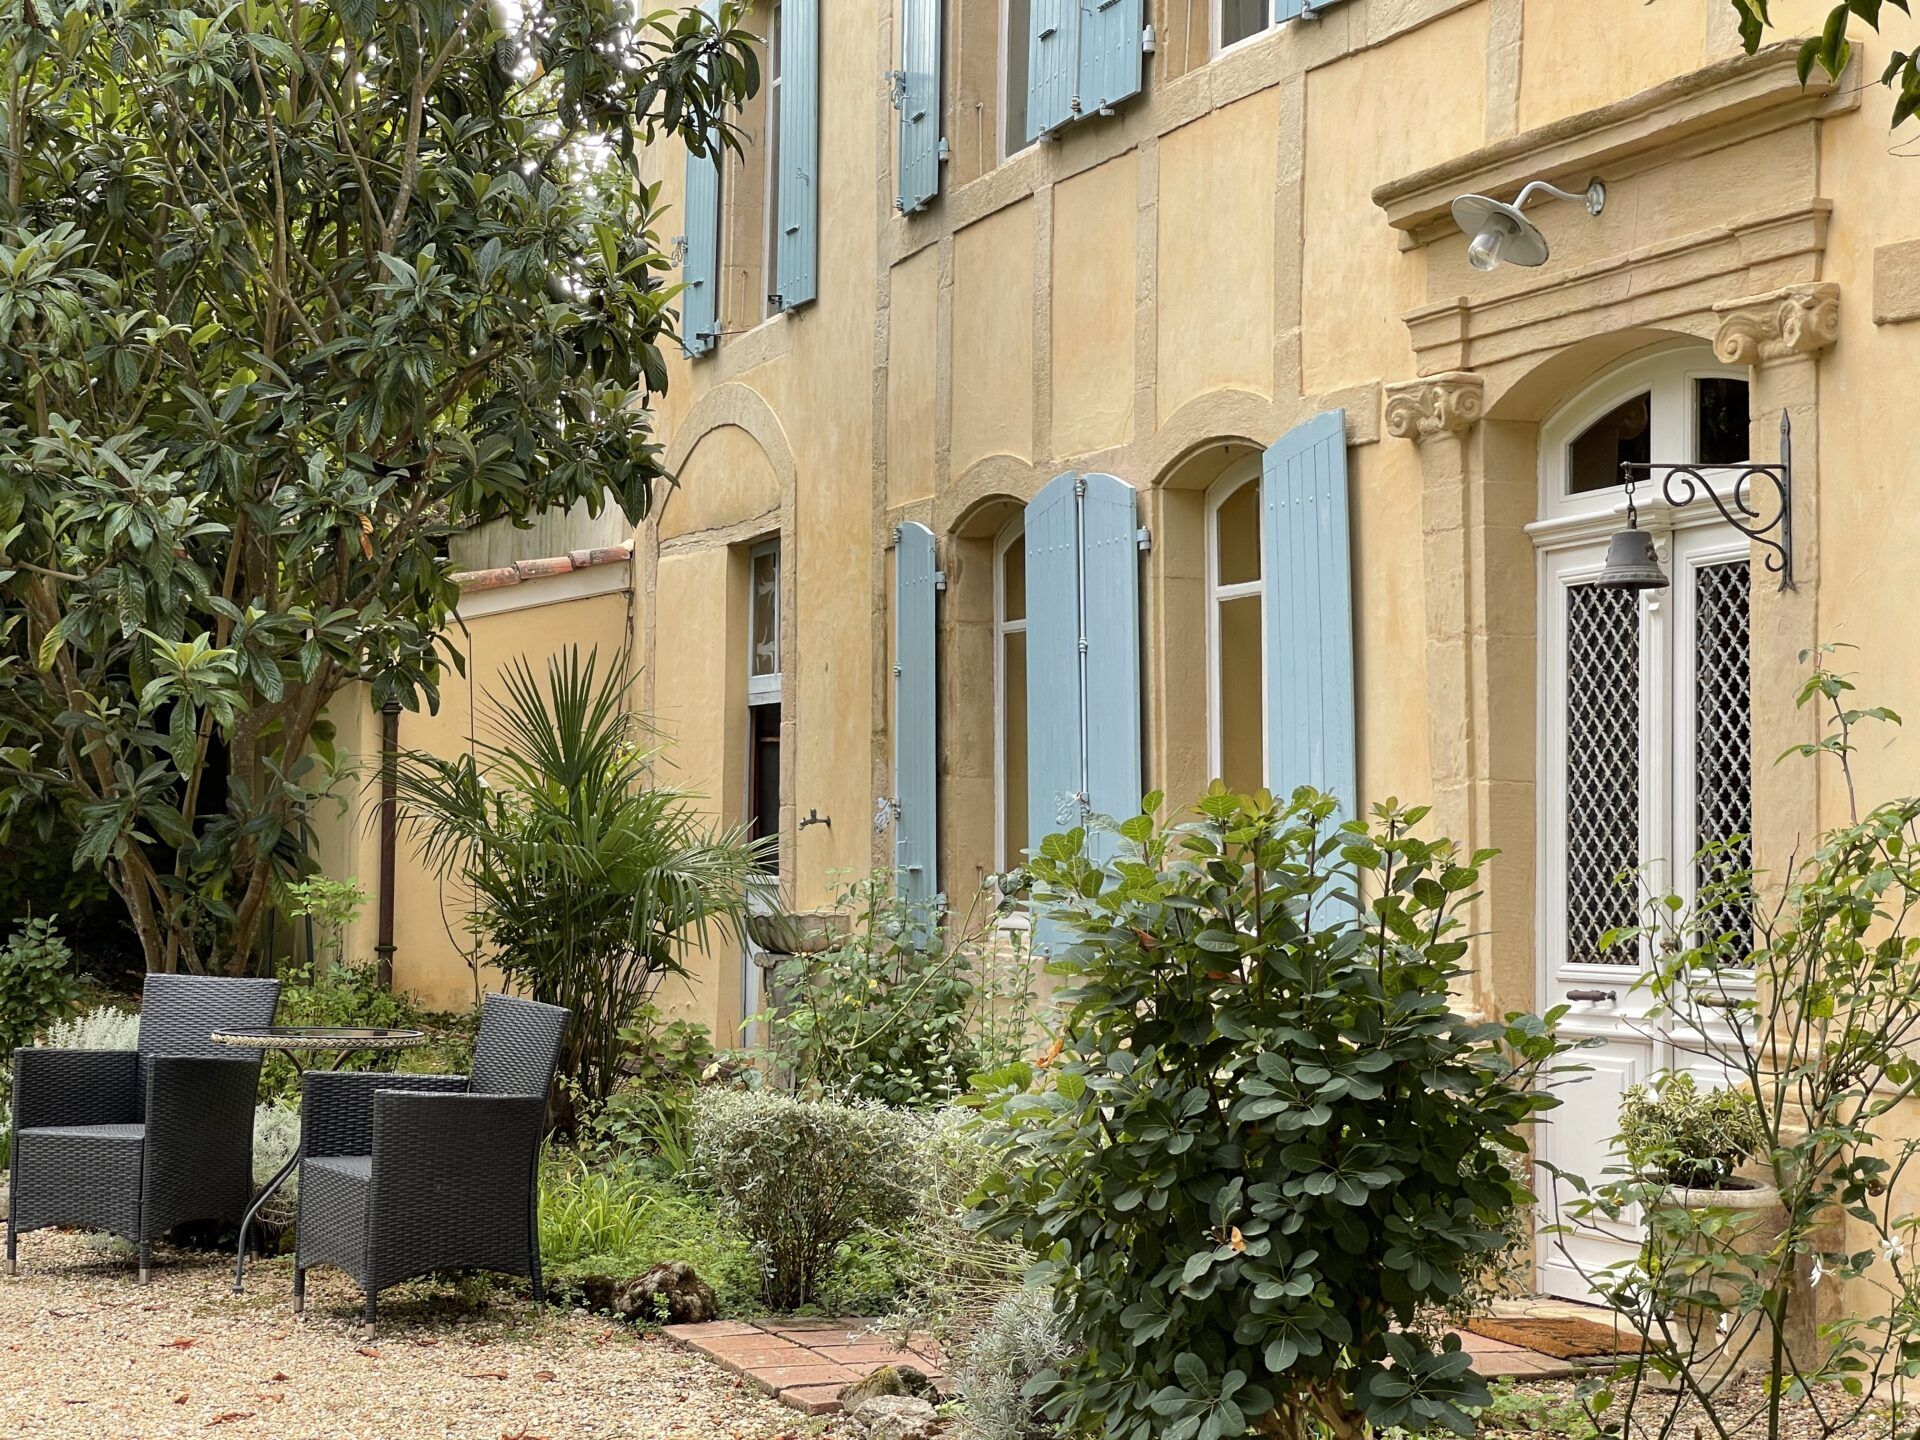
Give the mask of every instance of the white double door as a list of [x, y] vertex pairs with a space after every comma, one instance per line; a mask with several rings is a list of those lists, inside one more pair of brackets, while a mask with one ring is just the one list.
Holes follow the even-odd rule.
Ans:
[[[1748, 669], [1751, 566], [1747, 541], [1716, 517], [1678, 516], [1655, 537], [1671, 587], [1638, 593], [1597, 587], [1607, 545], [1589, 529], [1563, 538], [1537, 534], [1540, 545], [1540, 922], [1536, 948], [1540, 1008], [1568, 1004], [1563, 1033], [1595, 1042], [1571, 1058], [1587, 1072], [1552, 1085], [1562, 1105], [1547, 1114], [1536, 1142], [1540, 1158], [1593, 1184], [1617, 1164], [1613, 1143], [1621, 1092], [1665, 1069], [1695, 1069], [1704, 1082], [1723, 1083], [1723, 1070], [1699, 1039], [1676, 1035], [1649, 1015], [1650, 996], [1637, 989], [1649, 957], [1631, 945], [1603, 948], [1602, 935], [1641, 920], [1647, 894], [1677, 893], [1690, 900], [1699, 884], [1694, 857], [1703, 843], [1751, 833], [1751, 755]], [[1539, 1224], [1570, 1229], [1539, 1236], [1536, 1281], [1543, 1292], [1574, 1299], [1591, 1299], [1598, 1270], [1634, 1256], [1640, 1239], [1637, 1215], [1612, 1223], [1576, 1219], [1571, 1208], [1578, 1191], [1541, 1167]]]

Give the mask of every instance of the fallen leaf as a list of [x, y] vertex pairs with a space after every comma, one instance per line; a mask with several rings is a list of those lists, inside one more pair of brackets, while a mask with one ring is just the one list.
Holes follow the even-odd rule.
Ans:
[[557, 1379], [556, 1372], [549, 1370], [540, 1370], [532, 1373], [530, 1379], [537, 1381], [553, 1381]]
[[172, 1403], [179, 1405], [187, 1403], [190, 1395], [186, 1392], [182, 1392], [174, 1397]]
[[510, 1378], [507, 1371], [463, 1372], [464, 1378], [474, 1379], [503, 1380]]
[[205, 1429], [231, 1422], [252, 1418], [255, 1412], [230, 1411], [220, 1414], [208, 1421]]
[[276, 1371], [272, 1376], [268, 1377], [267, 1383], [276, 1383], [289, 1381], [291, 1377], [284, 1372]]
[[177, 1337], [164, 1343], [162, 1348], [172, 1348], [184, 1350], [193, 1347], [198, 1341], [193, 1337]]
[[378, 1358], [380, 1352], [377, 1348], [369, 1346], [356, 1347], [356, 1353], [363, 1356], [371, 1358]]
[[431, 1347], [439, 1345], [440, 1341], [436, 1338], [430, 1337], [412, 1337], [409, 1343], [419, 1347]]

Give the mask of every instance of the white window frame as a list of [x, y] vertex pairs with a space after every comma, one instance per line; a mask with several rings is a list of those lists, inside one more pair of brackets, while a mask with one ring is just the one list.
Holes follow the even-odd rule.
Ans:
[[1275, 0], [1264, 0], [1268, 10], [1269, 19], [1265, 26], [1237, 40], [1222, 45], [1220, 38], [1223, 32], [1223, 0], [1209, 0], [1209, 23], [1210, 61], [1252, 45], [1273, 34], [1276, 30], [1299, 21], [1312, 21], [1318, 19], [1321, 12], [1335, 4], [1339, 0], [1307, 0], [1302, 13], [1276, 21], [1273, 17]]
[[[782, 697], [782, 656], [784, 616], [782, 602], [782, 560], [779, 540], [775, 538], [753, 544], [748, 555], [747, 578], [749, 589], [746, 614], [746, 661], [747, 705], [752, 706], [781, 702]], [[773, 636], [776, 669], [769, 674], [755, 675], [754, 670], [755, 635], [754, 630], [755, 597], [753, 592], [757, 562], [767, 554], [773, 556]]]
[[1211, 776], [1221, 777], [1224, 765], [1222, 679], [1223, 652], [1220, 631], [1220, 609], [1224, 602], [1256, 596], [1261, 597], [1261, 773], [1263, 781], [1270, 772], [1266, 707], [1267, 698], [1266, 609], [1266, 555], [1260, 546], [1261, 572], [1259, 580], [1221, 584], [1217, 517], [1222, 506], [1248, 484], [1256, 487], [1256, 516], [1259, 512], [1258, 488], [1262, 482], [1262, 457], [1255, 454], [1234, 463], [1207, 491], [1205, 510], [1208, 761]]
[[[1011, 0], [999, 0], [997, 21], [999, 33], [995, 151], [999, 163], [1003, 164], [1037, 147], [1041, 142], [1038, 136], [1027, 140], [1016, 148], [1010, 144], [1009, 117], [1009, 59], [1014, 38], [1011, 26]], [[1028, 49], [1030, 71], [1032, 35], [1024, 32], [1017, 37], [1022, 46]], [[1028, 0], [1029, 10], [1027, 31], [1032, 27], [1032, 0]]]
[[[1029, 625], [1026, 616], [1010, 621], [1006, 615], [1005, 559], [1013, 545], [1024, 545], [1024, 515], [1016, 515], [995, 538], [993, 554], [994, 607], [993, 614], [994, 672], [994, 808], [996, 869], [1003, 873], [1021, 863], [1021, 857], [1006, 854], [1007, 784], [1007, 639], [1011, 634], [1026, 634]], [[1024, 715], [1018, 719], [1024, 727]]]
[[[1554, 704], [1567, 685], [1564, 589], [1601, 571], [1608, 538], [1626, 523], [1625, 487], [1570, 495], [1568, 447], [1592, 423], [1637, 393], [1649, 394], [1649, 450], [1653, 461], [1682, 461], [1697, 453], [1693, 382], [1703, 378], [1732, 378], [1750, 384], [1748, 369], [1718, 364], [1698, 346], [1661, 351], [1611, 369], [1565, 405], [1540, 428], [1539, 519], [1526, 527], [1538, 554], [1539, 675], [1537, 820], [1540, 843], [1537, 937], [1543, 975], [1622, 980], [1627, 967], [1568, 964], [1563, 923], [1566, 876], [1564, 847], [1566, 738]], [[1681, 678], [1692, 673], [1693, 591], [1687, 577], [1695, 566], [1751, 556], [1751, 543], [1725, 521], [1705, 495], [1679, 508], [1664, 503], [1657, 483], [1639, 485], [1635, 497], [1640, 526], [1654, 536], [1656, 554], [1673, 582], [1669, 588], [1640, 593], [1640, 859], [1651, 887], [1691, 900], [1694, 797], [1692, 707]], [[1739, 470], [1707, 471], [1706, 479], [1724, 499], [1732, 496]]]

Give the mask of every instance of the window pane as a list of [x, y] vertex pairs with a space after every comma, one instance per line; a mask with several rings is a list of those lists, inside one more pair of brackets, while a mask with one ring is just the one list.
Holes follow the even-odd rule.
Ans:
[[[763, 704], [749, 707], [750, 742], [748, 826], [751, 838], [769, 837], [777, 848], [779, 833], [780, 792], [780, 739], [781, 705]], [[771, 874], [779, 870], [776, 848], [763, 859], [763, 868]]]
[[751, 562], [751, 648], [750, 675], [758, 676], [779, 674], [778, 597], [779, 580], [778, 551], [768, 550], [754, 555]]
[[1583, 494], [1620, 486], [1622, 462], [1646, 463], [1649, 459], [1650, 396], [1643, 394], [1622, 403], [1593, 424], [1570, 444], [1568, 458], [1569, 494]]
[[[1726, 850], [1696, 860], [1695, 891], [1731, 871], [1747, 871], [1752, 864], [1749, 562], [1744, 560], [1700, 566], [1695, 573], [1695, 849], [1721, 842]], [[1708, 934], [1731, 933], [1744, 937], [1751, 929], [1751, 920], [1726, 907], [1700, 917]]]
[[1002, 833], [1002, 861], [1008, 869], [1021, 864], [1028, 841], [1027, 718], [1026, 633], [1013, 631], [1003, 637], [1002, 672], [1004, 686], [1001, 779], [1004, 810]]
[[1226, 586], [1260, 579], [1261, 547], [1259, 501], [1260, 486], [1256, 479], [1242, 485], [1220, 504], [1216, 512], [1216, 541], [1218, 562], [1217, 583]]
[[1248, 595], [1219, 604], [1219, 674], [1221, 779], [1236, 792], [1252, 792], [1264, 783], [1263, 744], [1263, 675], [1261, 638], [1262, 596]]
[[1004, 147], [1008, 154], [1024, 149], [1034, 138], [1029, 129], [1028, 111], [1029, 55], [1031, 20], [1031, 0], [1006, 0], [1005, 114]]
[[1710, 465], [1737, 464], [1749, 459], [1749, 398], [1747, 381], [1719, 376], [1695, 380], [1695, 408], [1698, 463]]
[[1637, 966], [1638, 957], [1629, 945], [1601, 951], [1599, 941], [1608, 930], [1636, 923], [1636, 893], [1631, 884], [1620, 883], [1623, 873], [1638, 870], [1641, 850], [1639, 833], [1640, 679], [1639, 610], [1636, 592], [1580, 584], [1567, 590], [1566, 811], [1565, 857], [1567, 958], [1571, 963]]
[[1004, 622], [1023, 621], [1026, 617], [1024, 578], [1025, 560], [1023, 538], [1015, 537], [1002, 553], [1002, 611], [1000, 619]]
[[1224, 47], [1259, 33], [1268, 27], [1268, 0], [1220, 0], [1221, 33], [1218, 44]]

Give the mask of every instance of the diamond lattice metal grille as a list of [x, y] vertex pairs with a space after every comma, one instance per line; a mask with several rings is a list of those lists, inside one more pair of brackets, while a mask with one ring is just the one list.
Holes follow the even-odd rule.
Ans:
[[[1718, 873], [1751, 867], [1751, 786], [1749, 562], [1741, 560], [1701, 566], [1695, 572], [1694, 772], [1696, 846], [1733, 841], [1723, 852], [1695, 861], [1695, 887], [1704, 887]], [[1701, 919], [1710, 933], [1745, 930], [1745, 922], [1727, 905]]]
[[1566, 840], [1566, 936], [1569, 963], [1635, 965], [1638, 959], [1630, 946], [1601, 952], [1598, 941], [1607, 930], [1635, 923], [1635, 891], [1620, 878], [1640, 865], [1640, 645], [1637, 595], [1630, 591], [1578, 584], [1567, 589]]

